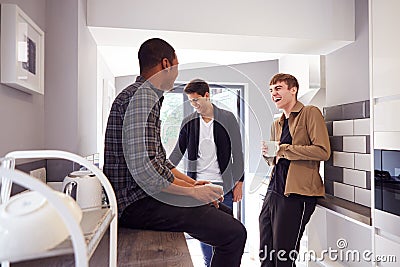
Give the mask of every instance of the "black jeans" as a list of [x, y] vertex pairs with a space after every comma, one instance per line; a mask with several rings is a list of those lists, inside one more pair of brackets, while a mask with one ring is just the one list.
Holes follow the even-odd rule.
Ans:
[[140, 229], [179, 232], [185, 232], [202, 242], [206, 243], [215, 247], [211, 265], [213, 267], [223, 267], [227, 266], [232, 267], [240, 266], [242, 256], [247, 236], [244, 226], [230, 215], [210, 205], [205, 205], [194, 207], [179, 207], [163, 203], [151, 197], [147, 197], [133, 203], [124, 210], [119, 221], [119, 226], [135, 229]]
[[309, 221], [311, 216], [315, 209], [316, 203], [316, 199], [306, 200], [295, 197], [286, 197], [268, 190], [263, 205], [259, 218], [260, 236], [260, 259], [262, 267], [277, 267], [296, 266], [295, 261], [300, 245], [300, 240], [303, 234], [306, 225]]

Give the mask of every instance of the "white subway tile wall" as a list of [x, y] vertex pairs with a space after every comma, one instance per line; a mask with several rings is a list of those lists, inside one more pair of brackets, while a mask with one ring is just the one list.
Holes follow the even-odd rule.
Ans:
[[352, 186], [336, 182], [334, 182], [334, 195], [337, 197], [345, 199], [349, 201], [354, 202], [354, 186]]
[[372, 170], [371, 166], [370, 129], [371, 123], [369, 111], [369, 100], [324, 108], [324, 114], [330, 138], [332, 151], [332, 157], [324, 164], [326, 192], [340, 198], [369, 207], [371, 206], [371, 185], [370, 183]]
[[333, 136], [342, 136], [353, 135], [353, 120], [345, 120], [343, 121], [334, 121], [333, 124]]
[[366, 135], [364, 136], [370, 135], [370, 119], [368, 118], [366, 119], [358, 119], [354, 120], [353, 127], [354, 127], [353, 132], [354, 130], [354, 135]]
[[333, 151], [333, 166], [348, 168], [354, 169], [354, 153], [350, 153], [344, 152]]
[[371, 207], [371, 191], [366, 189], [355, 187], [355, 202], [362, 205], [369, 207]]
[[344, 136], [343, 139], [343, 151], [346, 152], [351, 152], [366, 153], [366, 136]]
[[345, 169], [347, 168], [343, 169], [343, 182], [346, 184], [364, 188], [366, 188], [366, 173], [365, 171], [361, 171], [350, 169]]
[[355, 156], [355, 161], [354, 168], [358, 170], [371, 171], [371, 154], [360, 154], [356, 153]]

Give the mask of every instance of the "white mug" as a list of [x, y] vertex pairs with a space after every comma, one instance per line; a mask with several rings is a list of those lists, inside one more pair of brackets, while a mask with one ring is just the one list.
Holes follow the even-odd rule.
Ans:
[[279, 149], [279, 141], [262, 141], [262, 149], [266, 148], [267, 152], [266, 155], [263, 153], [264, 156], [272, 157], [276, 156], [277, 153]]
[[223, 193], [223, 186], [214, 184], [212, 183], [208, 183], [204, 185], [207, 186], [221, 190]]

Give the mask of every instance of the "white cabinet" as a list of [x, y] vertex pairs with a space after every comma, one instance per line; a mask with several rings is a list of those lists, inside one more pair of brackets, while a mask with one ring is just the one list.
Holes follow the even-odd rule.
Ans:
[[[400, 125], [395, 118], [400, 115], [400, 96], [398, 99], [382, 100], [376, 100], [374, 107], [374, 131], [382, 132], [395, 131], [400, 131]], [[400, 92], [400, 89], [397, 90]]]
[[374, 98], [399, 94], [400, 92], [397, 84], [392, 80], [400, 74], [400, 31], [396, 30], [396, 25], [400, 25], [400, 18], [398, 15], [400, 8], [400, 1], [396, 0], [374, 0], [369, 2], [371, 3], [371, 21], [372, 33], [371, 37], [372, 41], [372, 88]]
[[400, 150], [400, 132], [397, 132], [392, 131], [388, 132], [374, 132], [374, 148], [377, 149], [396, 150]]
[[387, 98], [376, 99], [374, 107], [374, 148], [379, 149], [387, 149], [396, 150], [400, 149], [400, 125], [392, 118], [396, 118], [400, 112], [400, 97], [394, 96], [389, 99]]
[[374, 260], [378, 261], [380, 266], [399, 266], [400, 254], [400, 230], [398, 226], [400, 222], [400, 217], [377, 209], [374, 211], [375, 227], [375, 249]]
[[398, 262], [400, 258], [400, 244], [391, 240], [378, 235], [375, 235], [375, 259], [378, 263], [379, 261], [379, 266], [386, 267], [392, 267], [399, 266]]

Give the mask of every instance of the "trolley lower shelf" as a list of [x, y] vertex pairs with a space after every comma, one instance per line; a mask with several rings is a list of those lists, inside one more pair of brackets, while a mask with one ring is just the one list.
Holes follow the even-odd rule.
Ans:
[[[111, 222], [113, 218], [113, 215], [110, 208], [101, 208], [99, 209], [83, 210], [83, 215], [81, 223], [82, 232], [84, 233], [85, 240], [88, 247], [88, 259], [92, 256], [96, 249], [100, 241], [109, 228]], [[64, 255], [73, 254], [74, 252], [71, 240], [69, 238], [54, 248], [50, 250], [35, 254], [31, 255], [26, 255], [16, 258], [10, 259], [10, 262], [30, 261], [29, 260], [53, 257]]]

